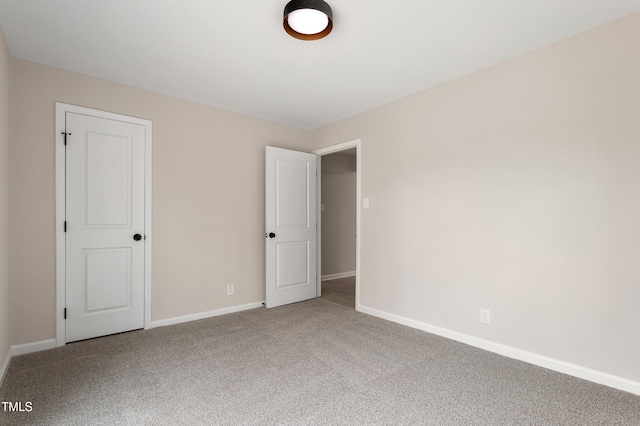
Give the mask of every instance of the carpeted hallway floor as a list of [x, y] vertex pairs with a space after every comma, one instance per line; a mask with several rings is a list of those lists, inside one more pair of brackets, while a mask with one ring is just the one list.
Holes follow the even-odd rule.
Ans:
[[354, 309], [355, 309], [355, 285], [356, 277], [354, 276], [330, 280], [322, 281], [321, 286], [321, 298], [324, 300]]
[[173, 326], [133, 332], [70, 344], [65, 347], [13, 358], [0, 395], [0, 401], [31, 401], [34, 410], [28, 413], [0, 412], [0, 424], [33, 425], [374, 425], [640, 425], [640, 397], [510, 359], [316, 299], [269, 310], [262, 308]]

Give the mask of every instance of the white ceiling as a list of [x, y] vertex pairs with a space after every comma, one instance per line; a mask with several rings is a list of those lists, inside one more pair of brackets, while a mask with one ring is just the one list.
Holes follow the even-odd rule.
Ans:
[[334, 30], [327, 38], [309, 43], [287, 36], [282, 27], [282, 13], [287, 0], [0, 0], [0, 20], [13, 56], [211, 105], [310, 129], [347, 117], [474, 71], [639, 10], [640, 0], [328, 0], [333, 10]]

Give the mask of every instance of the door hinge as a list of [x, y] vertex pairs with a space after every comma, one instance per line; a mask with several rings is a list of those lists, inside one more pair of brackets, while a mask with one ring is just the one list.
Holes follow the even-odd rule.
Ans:
[[67, 230], [67, 223], [68, 222], [64, 221], [64, 231], [66, 234]]
[[61, 132], [62, 135], [64, 135], [64, 144], [66, 147], [67, 143], [67, 136], [72, 134], [70, 133], [72, 132]]
[[67, 317], [67, 308], [64, 308], [64, 318], [66, 321]]

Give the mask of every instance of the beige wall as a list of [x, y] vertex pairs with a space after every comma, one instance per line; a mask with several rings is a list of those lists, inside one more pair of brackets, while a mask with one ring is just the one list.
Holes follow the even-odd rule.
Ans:
[[[390, 104], [314, 131], [313, 150], [361, 137], [362, 143], [362, 196], [370, 198], [371, 208], [362, 212], [361, 305], [640, 382], [640, 67], [640, 12], [592, 30]], [[479, 323], [479, 308], [490, 308], [493, 322], [489, 326]]]
[[354, 156], [341, 153], [335, 153], [321, 157], [322, 194], [320, 199], [325, 208], [322, 212], [321, 233], [322, 242], [321, 247], [321, 272], [323, 276], [355, 271], [356, 267], [356, 177]]
[[[152, 318], [158, 320], [264, 300], [264, 146], [269, 145], [305, 151], [310, 150], [311, 132], [235, 113], [17, 59], [12, 60], [13, 91], [12, 214], [12, 343], [17, 344], [55, 338], [55, 289], [54, 108], [57, 101], [153, 120], [153, 219]], [[226, 286], [229, 282], [235, 284], [235, 296], [226, 296]]]
[[0, 29], [0, 366], [9, 352], [10, 344], [10, 294], [9, 290], [10, 268], [10, 240], [9, 236], [10, 228], [9, 220], [10, 214], [10, 92], [10, 55], [1, 26]]

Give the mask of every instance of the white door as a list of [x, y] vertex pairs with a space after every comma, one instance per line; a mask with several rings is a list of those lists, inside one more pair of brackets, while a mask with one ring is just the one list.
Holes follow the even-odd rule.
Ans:
[[144, 236], [145, 158], [145, 126], [120, 121], [66, 112], [66, 234], [66, 292], [65, 296], [66, 316], [66, 341], [69, 342], [126, 331], [144, 327], [144, 262], [145, 240]]
[[266, 147], [265, 205], [266, 226], [265, 230], [266, 248], [266, 308], [274, 307], [317, 297], [316, 268], [316, 156], [312, 154], [271, 147]]

